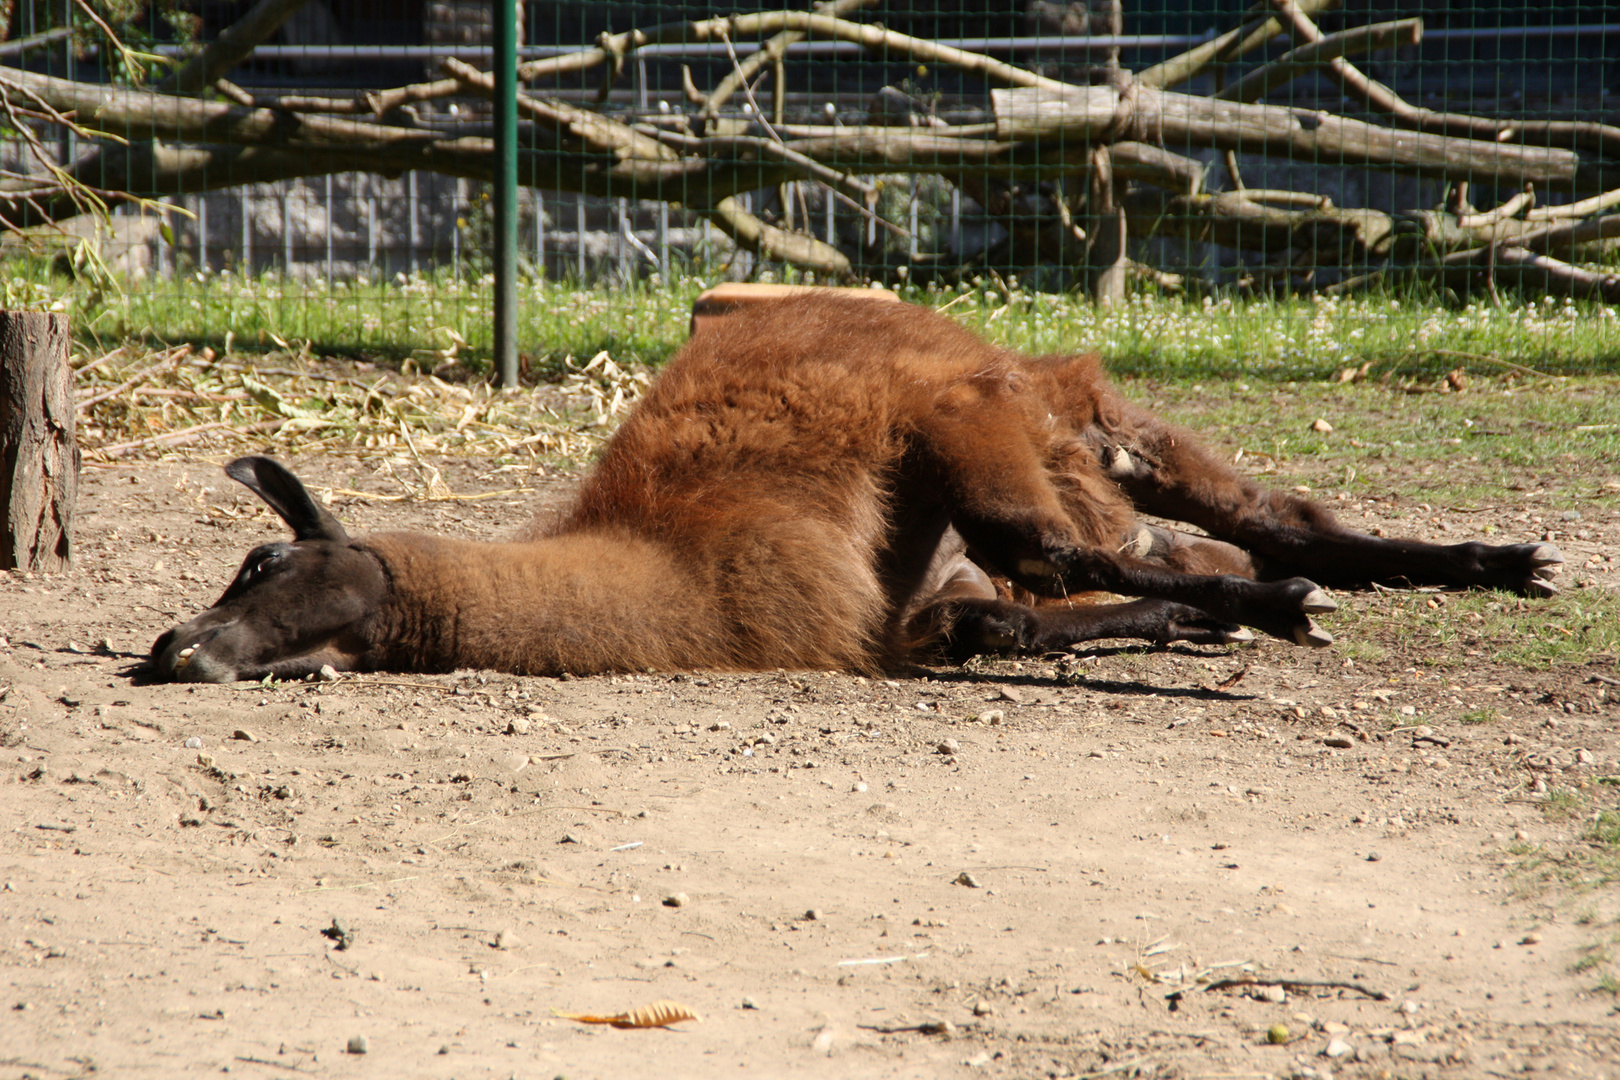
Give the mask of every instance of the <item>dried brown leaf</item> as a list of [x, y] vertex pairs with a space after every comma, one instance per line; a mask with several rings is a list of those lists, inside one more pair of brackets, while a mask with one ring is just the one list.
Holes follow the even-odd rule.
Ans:
[[660, 1000], [624, 1013], [608, 1016], [552, 1010], [557, 1017], [582, 1023], [608, 1025], [622, 1029], [665, 1028], [683, 1021], [701, 1022], [701, 1016], [684, 1004], [669, 1000]]

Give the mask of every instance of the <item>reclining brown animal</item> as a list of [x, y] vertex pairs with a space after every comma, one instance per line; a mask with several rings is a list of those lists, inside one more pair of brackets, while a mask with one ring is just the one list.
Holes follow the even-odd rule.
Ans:
[[[745, 309], [699, 332], [675, 357], [612, 439], [569, 513], [508, 543], [478, 543], [407, 532], [352, 538], [287, 469], [264, 457], [234, 460], [225, 471], [254, 491], [292, 527], [295, 541], [256, 547], [214, 607], [157, 639], [150, 660], [157, 678], [191, 681], [302, 677], [320, 669], [422, 671], [480, 668], [534, 674], [693, 669], [840, 669], [865, 672], [1008, 649], [1038, 653], [1104, 637], [1211, 643], [1250, 639], [1246, 626], [1303, 646], [1332, 642], [1310, 617], [1336, 607], [1323, 589], [1380, 582], [1497, 588], [1548, 596], [1563, 558], [1551, 544], [1435, 544], [1373, 537], [1343, 528], [1326, 509], [1296, 496], [1261, 489], [1203, 451], [1188, 433], [1119, 398], [1093, 356], [1030, 358], [988, 345], [926, 308], [813, 295]], [[1144, 599], [1103, 605], [1022, 604], [998, 595], [989, 574], [1046, 599], [1095, 589]], [[1139, 513], [1192, 523], [1209, 538], [1139, 523]]]

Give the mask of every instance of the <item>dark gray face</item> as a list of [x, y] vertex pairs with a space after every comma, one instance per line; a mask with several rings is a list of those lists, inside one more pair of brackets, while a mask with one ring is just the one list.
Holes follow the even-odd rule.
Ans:
[[293, 542], [264, 544], [250, 552], [234, 580], [212, 608], [190, 621], [163, 634], [153, 645], [150, 661], [154, 676], [163, 681], [210, 682], [303, 677], [328, 664], [342, 671], [360, 666], [371, 642], [370, 626], [390, 593], [387, 577], [375, 556], [353, 545], [341, 524], [309, 495], [299, 480], [281, 465], [265, 457], [237, 458], [226, 467], [227, 474], [251, 489], [285, 520], [295, 533]]

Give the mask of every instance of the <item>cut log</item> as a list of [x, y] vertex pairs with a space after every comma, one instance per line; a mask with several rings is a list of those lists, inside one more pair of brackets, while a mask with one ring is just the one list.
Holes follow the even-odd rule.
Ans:
[[72, 563], [72, 519], [77, 490], [80, 456], [75, 434], [75, 407], [68, 356], [67, 318], [59, 313], [0, 311], [0, 570], [65, 571]]
[[820, 292], [836, 291], [842, 295], [881, 302], [899, 302], [899, 296], [891, 290], [879, 288], [843, 288], [834, 290], [827, 287], [760, 283], [722, 283], [703, 292], [694, 302], [689, 332], [696, 334], [700, 328], [714, 324], [731, 312], [765, 302]]
[[1185, 154], [1195, 147], [1261, 153], [1290, 160], [1372, 167], [1453, 180], [1470, 180], [1521, 187], [1528, 182], [1557, 190], [1602, 191], [1613, 184], [1600, 154], [1390, 129], [1318, 111], [1277, 105], [1243, 104], [1133, 87], [1124, 95], [1111, 86], [991, 90], [998, 140], [1009, 142], [1041, 140], [1066, 149], [1069, 143], [1102, 144], [1128, 139], [1157, 144]]

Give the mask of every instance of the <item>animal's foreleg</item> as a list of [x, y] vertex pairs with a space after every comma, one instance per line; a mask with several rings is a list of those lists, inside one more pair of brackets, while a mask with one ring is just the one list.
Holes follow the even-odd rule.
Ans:
[[1338, 605], [1312, 581], [1299, 577], [1263, 582], [1231, 574], [1184, 574], [1119, 551], [1053, 545], [1040, 557], [1019, 560], [1011, 579], [1031, 591], [1048, 595], [1060, 591], [1103, 591], [1162, 600], [1195, 608], [1222, 620], [1253, 627], [1278, 638], [1307, 646], [1331, 645], [1332, 636], [1315, 625], [1309, 616], [1334, 610]]
[[1243, 628], [1214, 618], [1194, 608], [1161, 600], [1146, 599], [1124, 603], [1071, 608], [1033, 608], [1007, 601], [977, 598], [945, 600], [918, 614], [918, 623], [931, 629], [929, 636], [938, 642], [938, 650], [957, 664], [979, 654], [1012, 651], [1036, 654], [1064, 650], [1081, 642], [1113, 638], [1135, 639], [1158, 643], [1224, 644], [1252, 640], [1253, 634]]

